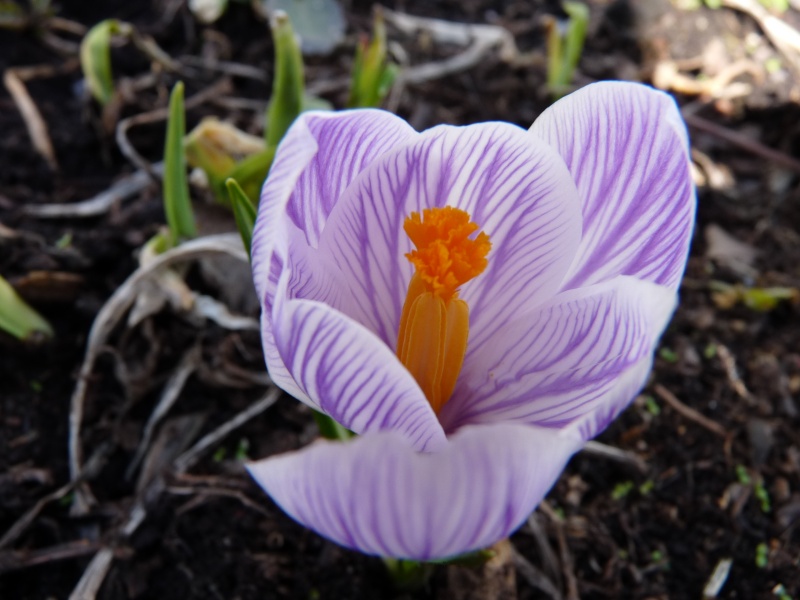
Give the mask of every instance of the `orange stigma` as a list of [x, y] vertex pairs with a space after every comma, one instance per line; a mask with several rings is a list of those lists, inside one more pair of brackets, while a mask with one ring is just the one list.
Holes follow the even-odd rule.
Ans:
[[398, 336], [397, 355], [419, 384], [437, 415], [452, 394], [466, 353], [469, 328], [469, 309], [467, 304], [458, 297], [458, 288], [484, 271], [488, 263], [486, 257], [491, 248], [489, 236], [482, 232], [473, 239], [469, 238], [479, 227], [465, 211], [451, 207], [424, 209], [422, 215], [414, 211], [405, 221], [403, 228], [416, 247], [407, 257], [416, 270], [411, 280], [402, 313]]

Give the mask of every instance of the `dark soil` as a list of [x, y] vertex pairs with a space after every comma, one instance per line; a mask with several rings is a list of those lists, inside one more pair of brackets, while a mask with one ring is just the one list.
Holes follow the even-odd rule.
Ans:
[[[677, 61], [681, 74], [705, 82], [742, 57], [766, 68], [763, 81], [746, 69], [728, 82], [751, 86], [743, 96], [703, 95], [670, 81], [689, 122], [701, 178], [696, 235], [676, 317], [664, 337], [650, 383], [635, 402], [598, 440], [642, 461], [643, 467], [586, 453], [577, 454], [541, 509], [510, 541], [533, 570], [516, 565], [519, 598], [550, 597], [535, 585], [546, 579], [566, 598], [699, 598], [720, 561], [732, 561], [718, 598], [800, 598], [800, 324], [797, 299], [756, 311], [731, 292], [720, 295], [720, 282], [752, 288], [800, 288], [800, 174], [788, 164], [800, 156], [800, 79], [751, 18], [727, 9], [680, 11], [667, 2], [593, 2], [589, 35], [576, 82], [616, 78], [650, 81], [661, 61]], [[304, 445], [317, 435], [309, 410], [287, 396], [217, 444], [186, 475], [163, 470], [143, 492], [125, 473], [163, 387], [190, 349], [198, 348], [200, 368], [189, 380], [162, 429], [189, 445], [263, 396], [263, 387], [225, 385], [218, 373], [262, 369], [258, 335], [198, 325], [167, 309], [130, 330], [118, 326], [90, 378], [81, 444], [87, 457], [100, 452], [103, 464], [87, 481], [96, 502], [79, 518], [70, 511], [75, 495], [69, 489], [47, 504], [12, 543], [0, 549], [0, 597], [12, 599], [68, 598], [100, 548], [113, 548], [114, 561], [96, 596], [101, 599], [268, 598], [461, 598], [442, 566], [421, 592], [395, 592], [380, 560], [336, 547], [288, 519], [244, 474], [238, 454], [258, 458]], [[33, 147], [16, 103], [4, 88], [0, 92], [0, 272], [52, 323], [57, 334], [52, 342], [25, 344], [0, 336], [0, 533], [4, 533], [38, 501], [70, 481], [67, 453], [70, 402], [92, 322], [105, 301], [136, 268], [136, 251], [164, 224], [159, 186], [155, 183], [99, 217], [46, 220], [25, 213], [28, 205], [84, 201], [136, 169], [122, 155], [97, 106], [85, 98], [74, 54], [54, 49], [48, 35], [75, 44], [81, 39], [40, 16], [20, 31], [0, 30], [0, 69], [45, 65], [53, 70], [25, 82], [46, 123], [60, 168], [54, 171]], [[396, 109], [419, 130], [436, 124], [504, 120], [527, 126], [550, 102], [544, 90], [544, 16], [561, 15], [558, 2], [410, 0], [388, 4], [410, 14], [508, 27], [520, 49], [533, 57], [526, 66], [510, 66], [494, 55], [462, 73], [405, 88]], [[83, 2], [64, 0], [55, 7], [58, 17], [88, 26], [112, 16], [132, 23], [173, 57], [209, 55], [261, 68], [264, 79], [233, 77], [227, 96], [265, 102], [270, 92], [272, 53], [267, 26], [246, 3], [233, 3], [220, 23], [201, 27], [184, 8], [161, 2]], [[334, 84], [348, 74], [357, 33], [370, 30], [369, 2], [343, 2], [349, 28], [347, 42], [333, 55], [308, 59], [307, 80], [338, 108], [346, 102], [347, 86]], [[152, 65], [128, 44], [113, 51], [113, 66], [121, 88], [153, 72], [152, 82], [121, 99], [118, 118], [163, 107], [176, 77]], [[211, 113], [258, 134], [263, 110], [211, 101], [187, 112], [190, 127]], [[130, 141], [146, 160], [161, 160], [164, 122], [132, 128]], [[390, 32], [417, 65], [458, 51]], [[756, 252], [748, 265], [706, 235], [712, 224]], [[197, 68], [186, 80], [188, 97], [216, 83], [223, 75]], [[131, 536], [122, 531], [139, 500], [147, 514]], [[213, 287], [200, 272], [188, 273], [191, 285], [213, 293]], [[676, 409], [673, 396], [707, 420]], [[762, 146], [774, 149], [787, 161], [764, 157]], [[797, 27], [798, 13], [790, 9], [783, 17]], [[730, 40], [747, 40], [745, 54]]]

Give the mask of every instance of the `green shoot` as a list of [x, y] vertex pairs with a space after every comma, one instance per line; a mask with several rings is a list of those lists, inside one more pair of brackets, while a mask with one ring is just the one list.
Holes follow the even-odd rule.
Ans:
[[663, 347], [659, 349], [658, 354], [662, 359], [669, 363], [674, 364], [678, 362], [679, 358], [676, 352], [671, 349], [667, 347]]
[[616, 484], [612, 492], [612, 499], [616, 500], [620, 500], [625, 498], [634, 490], [635, 484], [631, 481], [627, 481], [620, 483]]
[[0, 275], [0, 328], [18, 339], [25, 341], [35, 339], [37, 335], [49, 338], [54, 335], [53, 329], [48, 322], [24, 301], [4, 278]]
[[319, 429], [321, 436], [326, 439], [344, 441], [348, 440], [355, 435], [326, 414], [318, 411], [313, 411], [313, 415]]
[[246, 250], [250, 255], [251, 249], [252, 235], [256, 217], [256, 209], [251, 200], [239, 185], [235, 179], [231, 178], [226, 180], [226, 186], [230, 199], [231, 205], [239, 232]]
[[398, 73], [396, 65], [387, 62], [386, 31], [382, 11], [376, 8], [374, 20], [372, 41], [362, 38], [357, 47], [352, 76], [348, 107], [352, 108], [363, 107], [375, 107], [379, 106], [391, 87]]
[[573, 75], [581, 56], [588, 26], [589, 12], [587, 5], [580, 2], [568, 1], [563, 3], [563, 10], [569, 15], [563, 34], [560, 25], [553, 19], [548, 24], [547, 52], [548, 56], [548, 72], [547, 83], [550, 93], [557, 99], [566, 94], [572, 81]]
[[653, 396], [649, 395], [644, 396], [645, 404], [645, 409], [654, 417], [659, 416], [661, 412], [661, 408], [660, 406]]
[[265, 143], [262, 138], [250, 135], [227, 123], [207, 117], [200, 122], [184, 140], [184, 148], [188, 164], [192, 167], [199, 167], [205, 172], [211, 189], [217, 199], [227, 205], [227, 192], [225, 188], [225, 181], [237, 167], [237, 162], [244, 158], [264, 151]]
[[241, 438], [238, 444], [234, 455], [234, 459], [238, 461], [245, 461], [249, 460], [248, 454], [250, 443], [247, 438]]
[[182, 82], [178, 82], [174, 87], [170, 95], [169, 116], [164, 154], [164, 164], [163, 191], [165, 212], [173, 243], [177, 244], [181, 239], [196, 237], [197, 233], [192, 209], [186, 172], [186, 162], [183, 146], [183, 141], [185, 133], [185, 116], [183, 98], [184, 87]]
[[757, 545], [755, 555], [755, 563], [758, 568], [763, 569], [768, 566], [769, 558], [769, 548], [766, 543], [762, 542]]
[[245, 158], [237, 164], [235, 168], [229, 173], [229, 178], [235, 179], [241, 186], [246, 195], [251, 198], [259, 198], [262, 185], [271, 167], [276, 148], [274, 147], [268, 147], [260, 152], [251, 155]]
[[291, 124], [302, 111], [304, 92], [304, 71], [302, 57], [290, 20], [284, 12], [276, 11], [271, 21], [271, 26], [275, 50], [275, 73], [271, 100], [267, 112], [265, 137], [268, 147], [275, 149]]
[[80, 62], [87, 84], [92, 95], [103, 107], [110, 102], [114, 93], [114, 85], [111, 64], [110, 46], [113, 35], [127, 32], [131, 26], [115, 19], [109, 19], [100, 22], [90, 29], [81, 41], [80, 48]]

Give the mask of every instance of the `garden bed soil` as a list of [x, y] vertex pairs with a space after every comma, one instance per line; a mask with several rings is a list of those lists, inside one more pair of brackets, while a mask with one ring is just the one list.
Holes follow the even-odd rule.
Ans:
[[[656, 8], [643, 12], [637, 3], [596, 1], [576, 82], [615, 78], [650, 81], [665, 61], [677, 62], [680, 75], [707, 82], [736, 60], [771, 66], [762, 73], [745, 69], [720, 86], [750, 85], [749, 93], [736, 97], [699, 95], [674, 76], [668, 82], [688, 118], [701, 183], [695, 237], [677, 314], [662, 340], [651, 380], [634, 403], [598, 440], [626, 452], [622, 461], [582, 452], [575, 456], [544, 504], [511, 540], [516, 552], [516, 590], [519, 598], [700, 598], [713, 573], [731, 561], [717, 598], [763, 599], [800, 596], [800, 303], [783, 299], [767, 310], [750, 308], [718, 282], [754, 288], [800, 288], [800, 174], [790, 166], [800, 155], [800, 79], [749, 16], [727, 9], [679, 10], [667, 2], [642, 3]], [[317, 434], [309, 410], [287, 396], [220, 441], [183, 475], [164, 468], [144, 494], [125, 473], [164, 385], [192, 351], [199, 366], [171, 410], [163, 438], [190, 444], [265, 395], [265, 387], [225, 385], [218, 372], [258, 371], [263, 365], [257, 332], [230, 331], [164, 310], [132, 329], [117, 326], [89, 378], [81, 443], [87, 457], [102, 449], [102, 463], [87, 483], [96, 501], [85, 514], [74, 516], [74, 490], [53, 497], [11, 543], [0, 549], [0, 598], [16, 599], [68, 598], [100, 549], [112, 549], [113, 561], [95, 597], [103, 599], [270, 598], [476, 598], [452, 569], [440, 566], [426, 586], [412, 592], [394, 589], [380, 560], [335, 546], [287, 518], [245, 475], [239, 456], [257, 458], [307, 445]], [[74, 53], [77, 37], [41, 20], [19, 31], [0, 30], [0, 70], [37, 66], [42, 72], [24, 81], [52, 140], [59, 168], [53, 170], [33, 146], [17, 105], [5, 88], [0, 91], [0, 272], [54, 325], [56, 338], [33, 345], [0, 335], [0, 535], [38, 502], [70, 481], [67, 450], [72, 396], [92, 323], [103, 304], [137, 267], [136, 252], [165, 223], [157, 183], [92, 218], [47, 219], [30, 215], [26, 206], [84, 201], [135, 171], [84, 92]], [[414, 15], [507, 27], [529, 62], [511, 66], [494, 53], [464, 72], [409, 86], [391, 102], [416, 128], [503, 119], [526, 127], [549, 103], [544, 84], [545, 15], [561, 16], [557, 2], [409, 0], [391, 7]], [[132, 23], [173, 57], [210, 55], [263, 69], [263, 80], [232, 76], [225, 96], [251, 102], [207, 102], [188, 112], [189, 127], [214, 114], [258, 135], [272, 72], [272, 49], [266, 24], [246, 4], [234, 3], [215, 26], [198, 25], [182, 5], [146, 1], [90, 3], [65, 0], [53, 6], [59, 18], [88, 27], [110, 16]], [[163, 107], [176, 76], [154, 67], [128, 44], [113, 51], [114, 76], [140, 88], [124, 95], [119, 119]], [[344, 1], [349, 37], [333, 55], [309, 58], [306, 78], [336, 107], [347, 101], [345, 85], [357, 33], [370, 30], [369, 4]], [[389, 31], [413, 65], [440, 59], [459, 50]], [[131, 129], [131, 143], [149, 162], [161, 160], [165, 125], [160, 121]], [[224, 75], [198, 68], [186, 81], [188, 97], [218, 83]], [[196, 268], [187, 273], [189, 283], [208, 294], [219, 293]], [[123, 531], [137, 505], [146, 515], [129, 536]], [[47, 38], [55, 35], [73, 44], [72, 53], [60, 53]], [[788, 160], [763, 155], [764, 145]], [[797, 26], [797, 10], [783, 16]], [[737, 39], [751, 48], [741, 57]]]

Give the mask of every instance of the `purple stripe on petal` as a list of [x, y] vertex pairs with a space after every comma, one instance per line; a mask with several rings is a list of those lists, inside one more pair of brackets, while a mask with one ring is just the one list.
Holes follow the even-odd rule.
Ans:
[[686, 130], [674, 101], [670, 96], [643, 85], [623, 82], [602, 82], [587, 86], [559, 101], [543, 112], [530, 129], [532, 135], [549, 143], [562, 155], [577, 184], [583, 204], [582, 209], [584, 227], [581, 245], [563, 290], [608, 280], [618, 275], [630, 275], [676, 289], [684, 269], [694, 222], [695, 193], [690, 176]]
[[297, 397], [310, 399], [311, 403], [343, 425], [359, 434], [389, 429], [399, 432], [418, 450], [433, 450], [445, 443], [444, 433], [430, 406], [416, 382], [390, 349], [371, 332], [329, 306], [315, 301], [286, 299], [285, 289], [291, 274], [286, 269], [279, 284], [273, 311], [272, 332], [275, 347], [287, 372], [300, 392]]
[[546, 304], [524, 315], [519, 315], [506, 326], [494, 331], [492, 337], [480, 346], [470, 346], [453, 396], [440, 413], [440, 419], [448, 432], [470, 423], [506, 421], [517, 421], [548, 427], [561, 427], [589, 414], [605, 411], [608, 404], [628, 403], [634, 395], [621, 400], [616, 395], [616, 380], [640, 363], [642, 359], [651, 357], [656, 342], [674, 309], [677, 295], [669, 288], [629, 277], [619, 277], [609, 282], [562, 293]]
[[320, 241], [320, 251], [337, 264], [345, 285], [353, 290], [351, 302], [336, 307], [376, 333], [391, 347], [395, 346], [400, 314], [413, 269], [404, 255], [413, 249], [402, 225], [411, 212], [448, 205], [466, 210], [493, 241], [487, 271], [463, 286], [461, 296], [471, 305], [471, 343], [480, 344], [491, 329], [501, 325], [516, 312], [543, 302], [557, 291], [576, 250], [580, 236], [580, 211], [576, 188], [563, 162], [547, 144], [537, 143], [526, 132], [509, 124], [487, 123], [465, 127], [440, 126], [422, 133], [415, 142], [372, 163], [348, 189], [332, 214]]
[[515, 424], [499, 424], [467, 428], [456, 433], [441, 451], [433, 454], [418, 454], [396, 431], [369, 434], [346, 443], [319, 442], [303, 450], [248, 464], [252, 476], [283, 509], [298, 521], [340, 544], [371, 554], [420, 560], [439, 559], [486, 547], [509, 535], [521, 524], [554, 484], [569, 458], [583, 443], [573, 430], [561, 432]]
[[264, 348], [268, 366], [275, 382], [288, 392], [313, 406], [315, 402], [300, 390], [283, 364], [272, 337], [272, 308], [278, 280], [285, 267], [290, 269], [294, 277], [285, 290], [290, 298], [309, 298], [336, 305], [347, 304], [350, 290], [337, 284], [337, 268], [316, 253], [308, 244], [316, 242], [331, 210], [346, 187], [369, 162], [394, 147], [414, 139], [417, 134], [403, 120], [382, 111], [366, 110], [331, 113], [306, 113], [300, 116], [280, 144], [276, 158], [262, 192], [252, 246], [253, 276], [264, 314], [262, 326]]
[[387, 152], [413, 141], [419, 135], [405, 121], [386, 111], [367, 109], [330, 113], [312, 113], [306, 120], [309, 131], [317, 146], [317, 152], [297, 180], [286, 209], [289, 216], [298, 228], [305, 233], [309, 245], [316, 247], [329, 215], [340, 199], [345, 189], [368, 165]]

